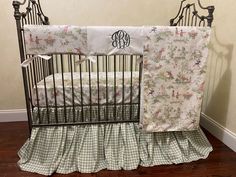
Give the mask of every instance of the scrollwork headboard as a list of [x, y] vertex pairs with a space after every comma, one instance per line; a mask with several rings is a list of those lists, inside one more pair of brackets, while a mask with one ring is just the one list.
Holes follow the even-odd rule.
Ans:
[[[213, 15], [215, 8], [213, 5], [205, 7], [201, 4], [200, 0], [196, 1], [199, 3], [187, 3], [187, 0], [182, 0], [180, 6], [179, 10], [177, 14], [174, 18], [170, 19], [170, 26], [206, 26], [211, 27], [212, 25], [213, 19]], [[204, 13], [205, 10], [208, 13], [205, 15], [201, 15], [199, 11], [198, 12], [197, 7], [198, 5], [201, 11], [202, 9], [202, 13]]]

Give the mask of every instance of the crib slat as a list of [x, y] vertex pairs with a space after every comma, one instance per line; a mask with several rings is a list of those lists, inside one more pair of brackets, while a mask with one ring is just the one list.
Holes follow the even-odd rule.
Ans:
[[102, 120], [101, 119], [100, 114], [100, 97], [99, 93], [100, 95], [99, 84], [99, 56], [97, 56], [97, 87], [98, 101], [98, 121]]
[[[39, 124], [41, 123], [40, 113], [39, 108], [40, 104], [39, 106], [39, 101], [38, 90], [37, 81], [38, 80], [34, 79], [35, 88], [36, 92], [36, 98], [37, 100], [36, 99], [37, 103], [38, 114]], [[36, 78], [35, 67], [35, 60], [33, 60], [33, 72], [34, 78]]]
[[125, 84], [124, 81], [124, 77], [125, 63], [125, 56], [123, 55], [122, 57], [123, 61], [122, 76], [122, 121], [124, 118], [124, 101], [125, 97], [124, 99], [125, 94], [124, 96], [125, 93], [124, 88]]
[[89, 103], [90, 117], [90, 123], [92, 120], [92, 97], [91, 82], [91, 64], [89, 60], [88, 62], [89, 76]]
[[[82, 68], [80, 63], [79, 67], [80, 71], [80, 82], [81, 96], [81, 121], [84, 122], [84, 117], [83, 102], [83, 85], [82, 78], [83, 80], [82, 75]], [[79, 59], [81, 60], [81, 55], [79, 55]]]
[[[33, 92], [34, 83], [35, 78], [33, 76], [33, 63], [31, 63], [30, 66], [30, 71], [31, 81], [31, 85], [30, 83], [31, 87], [30, 88], [30, 92]], [[33, 93], [31, 94], [31, 98], [32, 112], [33, 110]]]
[[55, 58], [56, 62], [56, 72], [57, 74], [59, 70], [58, 67], [58, 55], [54, 56], [57, 58]]
[[117, 109], [116, 105], [117, 107], [116, 102], [116, 55], [114, 55], [114, 106], [113, 119], [116, 120], [116, 110], [117, 112], [116, 108]]
[[129, 56], [131, 57], [130, 60], [131, 60], [130, 65], [130, 72], [131, 76], [130, 81], [130, 120], [132, 120], [132, 105], [133, 91], [132, 85], [133, 77], [133, 55]]
[[29, 89], [28, 88], [29, 92], [29, 100], [31, 104], [32, 102], [32, 94], [31, 87], [32, 89], [31, 84], [32, 75], [30, 75], [29, 68], [31, 69], [31, 64], [30, 66], [26, 68], [27, 74], [28, 85]]
[[106, 118], [107, 122], [109, 119], [108, 118], [109, 114], [108, 105], [108, 99], [109, 97], [108, 92], [109, 94], [108, 89], [108, 70], [109, 72], [108, 67], [108, 56], [105, 56], [106, 64]]
[[66, 111], [67, 113], [66, 108], [65, 91], [64, 76], [64, 67], [63, 60], [63, 56], [61, 53], [60, 57], [61, 61], [61, 68], [62, 80], [63, 92], [63, 96], [64, 110], [64, 120], [66, 124], [67, 122], [67, 116]]
[[42, 65], [43, 63], [43, 75], [44, 87], [46, 102], [46, 106], [47, 120], [48, 125], [50, 123], [49, 116], [49, 109], [48, 105], [49, 107], [48, 103], [47, 90], [46, 79], [45, 68], [45, 64], [44, 66], [45, 62], [44, 64], [45, 61], [43, 61]]
[[52, 63], [52, 69], [53, 83], [54, 96], [55, 112], [56, 123], [58, 123], [58, 112], [57, 109], [58, 111], [57, 99], [56, 86], [55, 81], [55, 77], [54, 64], [54, 60], [53, 62], [54, 58], [54, 57], [51, 59]]
[[73, 56], [69, 55], [70, 70], [71, 75], [71, 79], [72, 93], [72, 99], [73, 113], [73, 122], [75, 122], [75, 109], [74, 94], [74, 85], [73, 72], [72, 61], [72, 57]]

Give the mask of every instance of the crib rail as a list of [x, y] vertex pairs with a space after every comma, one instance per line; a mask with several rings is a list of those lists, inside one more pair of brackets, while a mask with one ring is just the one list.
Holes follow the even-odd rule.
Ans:
[[[136, 122], [139, 120], [141, 85], [142, 61], [142, 56], [136, 55], [121, 55], [105, 56], [107, 55], [96, 56], [96, 62], [94, 63], [88, 60], [84, 60], [85, 56], [79, 55], [57, 54], [52, 56], [52, 59], [48, 61], [38, 58], [28, 65], [26, 74], [30, 85], [29, 94], [32, 117], [32, 126], [38, 126], [67, 125], [105, 123]], [[49, 81], [49, 77], [51, 77], [51, 81]], [[42, 96], [44, 100], [42, 102]]]
[[[187, 0], [182, 0], [180, 6], [179, 10], [177, 14], [174, 18], [170, 19], [170, 26], [206, 26], [211, 27], [213, 20], [213, 13], [215, 8], [212, 6], [203, 7], [199, 0], [198, 0], [198, 4], [196, 5], [196, 3], [187, 3]], [[197, 5], [202, 11], [200, 12], [197, 10]], [[202, 13], [206, 13], [207, 11], [207, 14], [205, 15], [199, 15]]]

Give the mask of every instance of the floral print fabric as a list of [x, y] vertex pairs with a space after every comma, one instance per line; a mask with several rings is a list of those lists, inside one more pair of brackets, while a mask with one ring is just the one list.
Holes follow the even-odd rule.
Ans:
[[85, 54], [87, 51], [87, 38], [86, 27], [82, 27], [66, 25], [25, 25], [24, 28], [24, 33], [26, 50], [26, 54], [38, 55], [39, 54], [49, 54], [64, 53], [68, 53]]
[[[66, 105], [69, 106], [73, 105], [73, 93], [74, 95], [74, 101], [75, 105], [81, 105], [81, 92], [83, 99], [83, 104], [90, 104], [90, 87], [91, 89], [91, 100], [93, 104], [98, 104], [98, 98], [100, 104], [104, 104], [108, 101], [109, 104], [113, 104], [115, 95], [116, 95], [116, 103], [122, 103], [124, 97], [124, 103], [129, 103], [131, 94], [131, 72], [124, 72], [124, 79], [123, 76], [123, 72], [116, 72], [116, 84], [114, 78], [114, 72], [108, 72], [107, 77], [105, 72], [99, 72], [99, 99], [98, 96], [98, 87], [97, 72], [91, 72], [90, 76], [91, 80], [91, 87], [89, 84], [89, 72], [81, 72], [81, 78], [79, 72], [73, 72], [73, 89], [72, 91], [71, 73], [63, 73], [64, 81], [64, 93], [63, 91], [62, 74], [58, 73], [54, 75], [55, 79], [55, 93], [54, 91], [53, 74], [45, 78], [47, 99], [46, 101], [45, 91], [44, 80], [42, 80], [34, 87], [33, 94], [33, 105], [46, 106], [47, 101], [49, 106], [55, 106], [55, 98], [56, 100], [57, 106], [64, 106], [64, 96], [65, 94]], [[137, 92], [139, 85], [139, 72], [132, 72], [132, 99], [133, 103], [138, 103], [138, 92]], [[82, 93], [81, 90], [81, 81], [82, 83]], [[116, 92], [115, 91], [114, 85], [116, 85]], [[124, 83], [124, 89], [123, 86], [123, 81]]]
[[123, 26], [111, 27], [105, 26], [83, 27], [74, 26], [66, 25], [24, 25], [24, 32], [26, 48], [26, 53], [34, 55], [45, 54], [66, 53], [83, 54], [88, 56], [101, 55], [128, 54], [136, 54], [143, 55], [143, 27], [133, 27]]
[[143, 130], [150, 132], [175, 131], [196, 130], [199, 126], [200, 112], [203, 95], [204, 81], [206, 70], [206, 62], [208, 51], [207, 45], [210, 37], [210, 28], [194, 27], [150, 27], [145, 29], [146, 33], [144, 60], [143, 83], [143, 107], [144, 105], [143, 115], [140, 121]]

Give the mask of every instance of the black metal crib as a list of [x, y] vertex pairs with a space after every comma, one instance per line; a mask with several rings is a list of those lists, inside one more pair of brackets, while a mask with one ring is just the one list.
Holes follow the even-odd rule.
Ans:
[[[138, 122], [140, 115], [141, 76], [142, 72], [142, 56], [136, 55], [129, 55], [96, 56], [96, 63], [86, 61], [78, 64], [77, 61], [83, 60], [86, 57], [82, 55], [62, 54], [54, 54], [50, 60], [46, 61], [40, 58], [30, 63], [28, 67], [22, 69], [25, 96], [28, 119], [29, 131], [32, 127], [47, 126], [51, 126], [85, 124], [114, 123], [129, 122]], [[41, 8], [39, 0], [26, 0], [22, 3], [18, 1], [13, 1], [14, 15], [16, 22], [21, 63], [33, 55], [26, 55], [25, 49], [24, 32], [23, 28], [25, 24], [42, 25], [49, 25], [49, 18], [45, 16]], [[197, 3], [190, 4], [183, 0], [180, 5], [178, 13], [170, 22], [171, 26], [211, 26], [213, 19], [214, 6], [203, 7], [198, 0], [198, 5], [203, 12], [206, 11], [206, 15], [201, 16], [197, 10]], [[57, 77], [59, 77], [61, 82], [60, 86], [62, 97], [59, 104], [58, 95]], [[19, 8], [26, 4], [26, 11], [21, 12]], [[49, 100], [49, 94], [52, 94], [53, 99]], [[47, 86], [50, 78], [51, 87]], [[43, 101], [39, 99], [40, 95], [44, 98]], [[64, 83], [69, 82], [70, 87]], [[125, 89], [128, 95], [125, 95]]]

